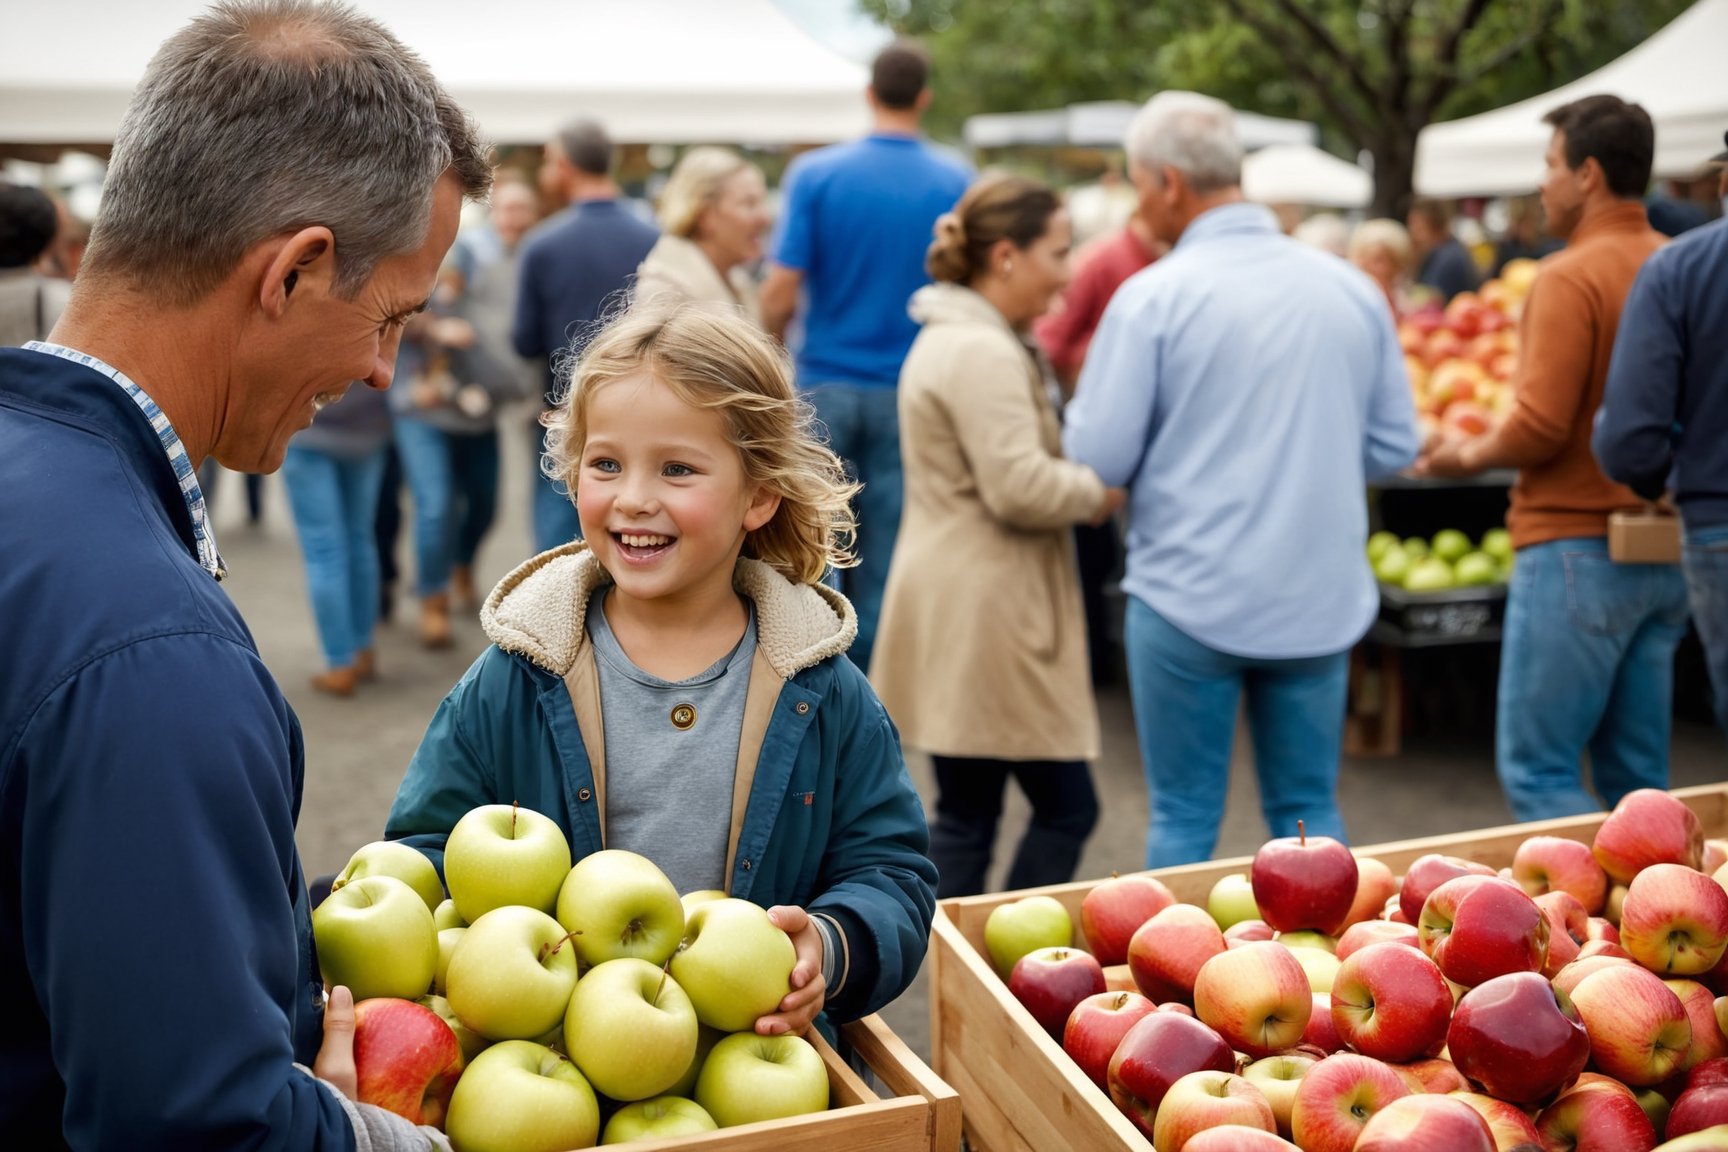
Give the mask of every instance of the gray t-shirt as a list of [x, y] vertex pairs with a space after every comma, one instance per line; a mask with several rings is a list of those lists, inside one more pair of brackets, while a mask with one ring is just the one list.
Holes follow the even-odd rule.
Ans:
[[735, 649], [705, 671], [677, 683], [663, 680], [636, 667], [622, 649], [604, 616], [605, 588], [594, 593], [587, 616], [587, 634], [595, 649], [604, 726], [606, 847], [634, 851], [656, 862], [681, 894], [704, 889], [726, 889], [725, 869], [736, 764], [757, 632], [753, 605], [745, 633]]

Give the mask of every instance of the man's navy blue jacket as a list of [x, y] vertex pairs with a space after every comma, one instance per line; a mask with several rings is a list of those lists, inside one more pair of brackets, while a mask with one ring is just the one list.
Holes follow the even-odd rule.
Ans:
[[1657, 499], [1671, 484], [1685, 527], [1691, 531], [1728, 525], [1728, 218], [1688, 232], [1650, 256], [1640, 270], [1624, 308], [1592, 442], [1594, 452], [1605, 473], [1647, 499]]
[[355, 1136], [334, 1093], [291, 1065], [314, 1058], [322, 1026], [306, 889], [293, 839], [304, 769], [300, 729], [232, 603], [197, 560], [191, 521], [164, 450], [146, 418], [122, 389], [96, 371], [46, 354], [6, 348], [0, 356], [0, 1148], [352, 1149]]

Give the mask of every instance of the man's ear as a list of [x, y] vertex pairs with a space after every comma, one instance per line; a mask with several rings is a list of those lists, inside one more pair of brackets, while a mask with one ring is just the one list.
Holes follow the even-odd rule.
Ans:
[[269, 316], [278, 317], [285, 312], [291, 300], [297, 293], [303, 296], [310, 285], [318, 284], [327, 291], [334, 278], [334, 236], [326, 226], [306, 228], [275, 241], [277, 248], [269, 257], [259, 284], [259, 304]]

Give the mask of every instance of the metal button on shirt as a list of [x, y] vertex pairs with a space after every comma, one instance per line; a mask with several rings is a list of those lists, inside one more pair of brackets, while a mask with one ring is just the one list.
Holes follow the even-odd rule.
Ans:
[[671, 708], [670, 719], [673, 726], [680, 731], [687, 731], [695, 725], [698, 715], [696, 707], [688, 703], [681, 703]]

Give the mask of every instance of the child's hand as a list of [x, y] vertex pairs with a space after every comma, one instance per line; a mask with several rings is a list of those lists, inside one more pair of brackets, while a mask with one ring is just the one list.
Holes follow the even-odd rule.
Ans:
[[776, 906], [768, 909], [769, 918], [790, 937], [795, 947], [796, 962], [790, 976], [791, 992], [779, 1003], [779, 1012], [757, 1018], [754, 1031], [764, 1035], [793, 1034], [802, 1036], [808, 1030], [825, 1003], [826, 984], [822, 976], [823, 946], [820, 933], [804, 910], [795, 906]]
[[339, 985], [331, 990], [324, 1010], [323, 1041], [313, 1065], [314, 1075], [336, 1087], [348, 1100], [357, 1098], [357, 1076], [353, 1053], [355, 1022], [354, 1001], [348, 988]]

